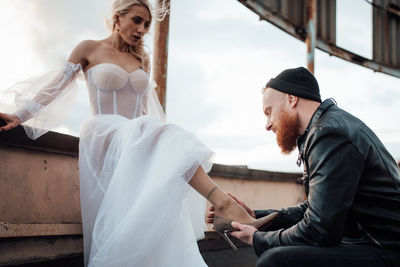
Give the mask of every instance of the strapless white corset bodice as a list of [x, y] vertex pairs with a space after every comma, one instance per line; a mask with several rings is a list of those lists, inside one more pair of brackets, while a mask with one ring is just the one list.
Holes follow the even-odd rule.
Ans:
[[136, 118], [143, 115], [143, 105], [147, 94], [150, 88], [149, 85], [149, 78], [147, 73], [141, 69], [129, 73], [124, 69], [116, 64], [106, 63], [100, 63], [88, 69], [85, 74], [89, 95], [92, 114], [96, 115], [105, 114], [118, 114], [130, 119]]

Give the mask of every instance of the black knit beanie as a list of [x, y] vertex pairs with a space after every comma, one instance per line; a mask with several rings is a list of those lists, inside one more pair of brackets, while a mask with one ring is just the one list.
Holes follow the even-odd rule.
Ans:
[[266, 84], [266, 88], [270, 87], [279, 91], [286, 93], [303, 98], [316, 101], [320, 103], [322, 102], [319, 90], [318, 82], [310, 71], [303, 67], [296, 68], [283, 70], [279, 75], [272, 79]]

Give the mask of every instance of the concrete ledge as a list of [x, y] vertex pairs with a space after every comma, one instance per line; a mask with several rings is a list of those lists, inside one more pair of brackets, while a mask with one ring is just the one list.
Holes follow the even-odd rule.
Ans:
[[42, 236], [46, 236], [69, 235], [82, 235], [82, 225], [79, 223], [72, 223], [68, 224], [64, 223], [50, 224], [44, 224], [40, 223], [34, 224], [12, 224], [4, 222], [0, 222], [0, 238], [11, 237], [19, 237]]
[[53, 132], [49, 132], [35, 140], [28, 138], [22, 126], [19, 126], [11, 130], [4, 132], [0, 132], [0, 144], [10, 146], [16, 147], [36, 150], [49, 152], [68, 155], [74, 156], [78, 156], [79, 144], [79, 138], [59, 133]]
[[[78, 156], [79, 152], [79, 139], [80, 138], [50, 131], [36, 140], [32, 140], [27, 137], [23, 128], [20, 126], [10, 131], [4, 132], [0, 132], [0, 144], [3, 145], [55, 153], [67, 155]], [[212, 176], [253, 180], [273, 181], [290, 182], [297, 182], [297, 178], [301, 177], [302, 173], [294, 173], [274, 172], [262, 170], [250, 169], [245, 166], [234, 166], [218, 164], [214, 164], [210, 174]]]
[[294, 173], [274, 172], [262, 170], [250, 169], [245, 166], [233, 166], [217, 164], [214, 164], [210, 173], [211, 176], [223, 177], [230, 178], [234, 178], [252, 180], [272, 181], [287, 182], [295, 182], [299, 183], [297, 179], [303, 175], [300, 173]]

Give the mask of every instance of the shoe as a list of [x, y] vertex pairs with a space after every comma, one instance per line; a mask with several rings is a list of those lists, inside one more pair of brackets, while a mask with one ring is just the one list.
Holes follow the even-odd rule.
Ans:
[[[237, 248], [230, 239], [228, 235], [229, 232], [236, 231], [231, 225], [232, 221], [215, 215], [214, 218], [214, 227], [217, 233], [219, 233], [226, 241], [232, 248], [234, 250], [238, 250]], [[264, 217], [257, 219], [256, 218], [253, 222], [247, 223], [243, 223], [243, 224], [252, 226], [256, 228], [261, 231], [265, 230], [272, 224], [273, 220], [278, 214], [278, 212], [274, 212]]]

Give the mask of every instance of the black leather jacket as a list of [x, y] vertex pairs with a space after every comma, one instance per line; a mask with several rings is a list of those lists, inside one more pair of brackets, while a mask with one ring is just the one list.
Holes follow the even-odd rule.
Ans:
[[[268, 232], [254, 232], [253, 243], [256, 254], [260, 255], [269, 248], [280, 246], [299, 246], [303, 245], [322, 246], [332, 246], [342, 243], [366, 243], [383, 247], [395, 247], [400, 248], [400, 174], [399, 169], [395, 161], [375, 134], [360, 120], [336, 106], [332, 99], [328, 99], [322, 103], [313, 115], [304, 134], [299, 137], [297, 141], [299, 150], [299, 165], [303, 160], [304, 168], [303, 182], [308, 200], [292, 208], [280, 210], [279, 213]], [[264, 216], [275, 210], [256, 211], [257, 218]]]

